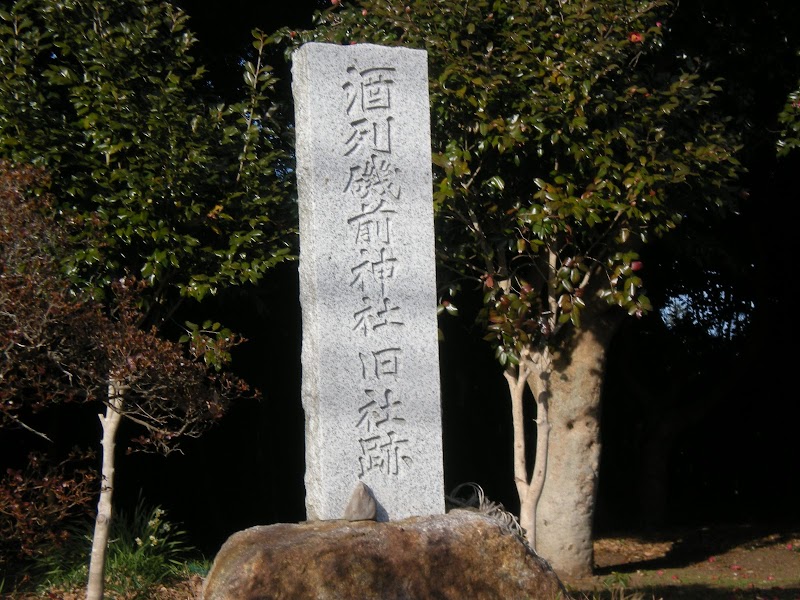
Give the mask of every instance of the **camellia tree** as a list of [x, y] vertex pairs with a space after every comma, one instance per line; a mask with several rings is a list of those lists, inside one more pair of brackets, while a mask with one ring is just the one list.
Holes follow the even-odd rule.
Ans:
[[[41, 168], [13, 167], [0, 160], [0, 347], [0, 426], [21, 428], [49, 440], [60, 431], [48, 435], [26, 422], [37, 414], [64, 403], [104, 402], [107, 410], [100, 417], [102, 425], [102, 480], [89, 569], [87, 597], [102, 598], [115, 476], [115, 448], [119, 426], [125, 418], [142, 432], [133, 441], [133, 449], [170, 453], [185, 437], [197, 437], [221, 417], [230, 399], [252, 396], [244, 382], [218, 370], [240, 339], [224, 331], [215, 339], [191, 345], [188, 353], [181, 344], [158, 337], [155, 327], [143, 331], [138, 305], [145, 285], [127, 277], [113, 283], [108, 304], [104, 306], [68, 284], [56, 259], [70, 245], [68, 233], [53, 217], [51, 197], [37, 195], [32, 184], [43, 184]], [[81, 508], [94, 477], [85, 471], [63, 464], [49, 467], [36, 455], [26, 475], [41, 479], [36, 497], [36, 480], [26, 480], [21, 472], [10, 472], [0, 487], [0, 514], [10, 518], [22, 512], [28, 516], [12, 524], [3, 519], [3, 529], [19, 539], [22, 552], [38, 551], [37, 542], [59, 542], [58, 531], [41, 531], [43, 524], [55, 525]]]
[[[255, 30], [252, 48], [242, 60], [244, 83], [239, 101], [224, 105], [213, 93], [213, 87], [192, 57], [195, 40], [182, 10], [158, 0], [17, 0], [0, 12], [0, 156], [17, 165], [28, 164], [47, 167], [56, 216], [71, 234], [58, 257], [71, 284], [85, 297], [105, 304], [119, 330], [117, 342], [107, 327], [108, 341], [100, 344], [108, 354], [117, 343], [125, 347], [111, 356], [101, 353], [93, 373], [105, 375], [105, 413], [99, 417], [103, 428], [102, 486], [98, 511], [88, 597], [95, 600], [103, 596], [102, 567], [111, 509], [114, 443], [120, 418], [149, 422], [149, 439], [169, 447], [178, 423], [169, 417], [157, 424], [150, 419], [170, 407], [169, 401], [191, 391], [181, 378], [192, 373], [191, 361], [163, 361], [175, 368], [170, 378], [147, 349], [168, 351], [154, 342], [171, 323], [181, 302], [200, 301], [224, 287], [258, 281], [269, 268], [290, 258], [293, 226], [287, 200], [287, 154], [281, 147], [281, 132], [271, 118], [273, 108], [268, 96], [275, 80], [264, 60], [267, 36]], [[184, 327], [189, 356], [199, 357], [207, 367], [224, 365], [234, 334], [211, 321], [204, 326], [187, 323]]]
[[159, 324], [175, 307], [175, 295], [199, 300], [223, 286], [257, 281], [267, 269], [290, 257], [291, 222], [286, 210], [286, 159], [268, 95], [275, 81], [264, 59], [266, 36], [255, 31], [251, 60], [243, 60], [244, 78], [241, 101], [226, 106], [213, 95], [203, 67], [196, 65], [191, 54], [196, 40], [188, 27], [188, 16], [168, 3], [151, 0], [114, 0], [102, 3], [89, 0], [17, 0], [8, 12], [0, 11], [0, 155], [15, 162], [46, 166], [52, 176], [52, 189], [63, 217], [81, 226], [83, 243], [67, 260], [73, 279], [100, 292], [126, 268], [152, 284], [151, 321]]
[[[367, 42], [423, 48], [428, 51], [439, 258], [455, 275], [442, 289], [474, 282], [484, 293], [481, 320], [508, 382], [513, 423], [514, 477], [520, 502], [520, 521], [530, 543], [562, 574], [581, 575], [591, 572], [593, 561], [591, 534], [600, 450], [599, 406], [607, 349], [618, 323], [626, 314], [641, 317], [652, 309], [644, 288], [644, 266], [638, 253], [643, 243], [675, 230], [683, 219], [697, 214], [709, 218], [723, 214], [731, 203], [730, 185], [739, 170], [736, 141], [713, 109], [719, 83], [703, 81], [694, 61], [672, 56], [665, 50], [665, 23], [671, 8], [667, 1], [584, 0], [547, 1], [337, 0], [316, 16], [313, 31], [279, 31], [275, 38], [294, 47], [306, 41]], [[526, 430], [535, 424], [535, 450], [526, 449]], [[441, 307], [452, 310], [452, 297], [444, 293]]]

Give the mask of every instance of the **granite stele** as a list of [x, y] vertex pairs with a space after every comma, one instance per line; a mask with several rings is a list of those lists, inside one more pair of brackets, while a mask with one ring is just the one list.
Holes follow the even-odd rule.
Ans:
[[378, 521], [444, 513], [444, 495], [436, 306], [429, 104], [426, 51], [364, 44], [344, 46], [308, 42], [294, 53], [293, 67], [300, 222], [300, 289], [303, 320], [302, 391], [306, 422], [306, 506], [308, 520], [342, 519], [352, 491], [365, 485], [377, 503]]

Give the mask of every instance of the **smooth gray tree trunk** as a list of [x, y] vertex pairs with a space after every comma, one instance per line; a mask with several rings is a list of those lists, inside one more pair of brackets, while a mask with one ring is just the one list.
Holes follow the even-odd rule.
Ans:
[[[546, 350], [533, 358], [529, 353], [524, 353], [518, 367], [509, 366], [504, 373], [509, 386], [512, 409], [514, 475], [520, 506], [519, 519], [529, 545], [536, 549], [536, 511], [547, 474], [547, 465], [549, 430], [546, 377], [542, 377], [549, 364], [550, 353]], [[526, 421], [524, 414], [524, 394], [526, 386], [530, 388], [536, 405], [536, 443], [532, 473], [528, 474], [527, 448], [525, 439]]]
[[102, 450], [101, 488], [93, 537], [87, 587], [87, 600], [102, 600], [104, 593], [104, 580], [106, 559], [112, 515], [112, 507], [115, 466], [115, 449], [116, 437], [120, 422], [122, 418], [121, 412], [124, 390], [119, 381], [111, 380], [108, 388], [109, 403], [106, 408], [105, 415], [98, 415], [100, 419], [103, 433], [101, 442]]

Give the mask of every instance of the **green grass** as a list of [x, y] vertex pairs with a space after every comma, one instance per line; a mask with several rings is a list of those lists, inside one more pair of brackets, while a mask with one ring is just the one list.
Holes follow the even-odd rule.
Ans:
[[[192, 560], [197, 553], [186, 541], [186, 533], [167, 520], [165, 512], [159, 507], [148, 507], [141, 497], [132, 513], [120, 512], [112, 521], [105, 571], [106, 589], [110, 595], [121, 596], [131, 600], [149, 598], [148, 591], [156, 585], [176, 579], [185, 579], [194, 574], [206, 574], [211, 563], [202, 559]], [[76, 589], [85, 586], [87, 581], [93, 522], [82, 522], [71, 527], [68, 541], [60, 547], [44, 553], [35, 559], [31, 568], [31, 576], [39, 591]]]

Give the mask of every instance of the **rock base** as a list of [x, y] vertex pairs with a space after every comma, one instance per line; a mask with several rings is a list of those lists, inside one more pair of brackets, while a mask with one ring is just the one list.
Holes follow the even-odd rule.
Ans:
[[253, 527], [234, 534], [222, 546], [205, 581], [202, 600], [264, 600], [271, 599], [364, 600], [464, 600], [549, 600], [570, 598], [565, 588], [548, 564], [529, 549], [520, 538], [490, 516], [467, 510], [454, 510], [445, 515], [414, 517], [395, 522], [349, 521], [321, 521]]

